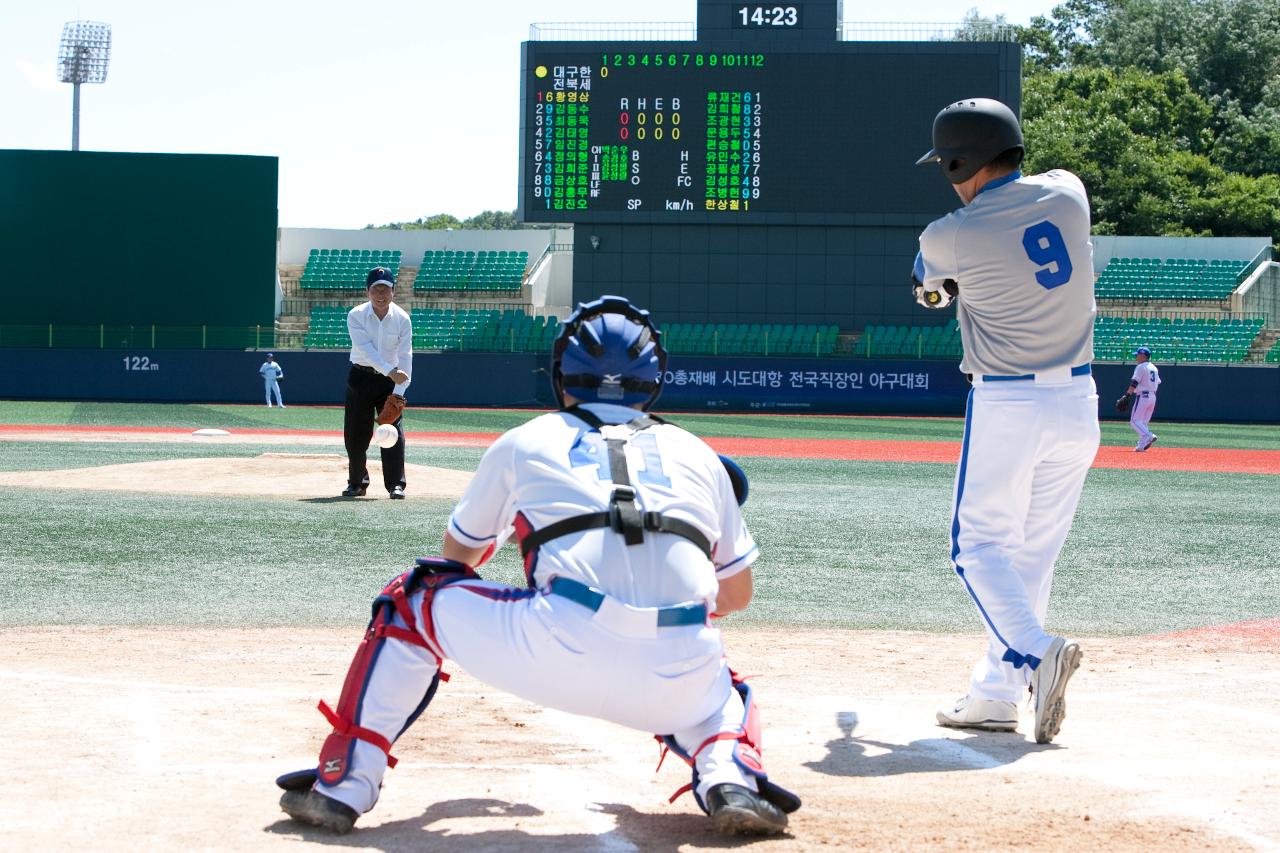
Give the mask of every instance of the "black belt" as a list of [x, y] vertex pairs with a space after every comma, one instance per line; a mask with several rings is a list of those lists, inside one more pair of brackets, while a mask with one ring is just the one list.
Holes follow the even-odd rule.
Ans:
[[[526, 557], [543, 544], [559, 537], [581, 531], [605, 528], [620, 532], [625, 532], [622, 515], [615, 504], [609, 511], [585, 514], [565, 519], [533, 532], [520, 540], [521, 555]], [[711, 544], [705, 535], [693, 524], [656, 512], [644, 512], [639, 514], [638, 524], [641, 529], [656, 532], [669, 533], [680, 536], [691, 542], [710, 560], [712, 550]]]
[[352, 363], [351, 367], [354, 370], [371, 373], [378, 375], [383, 375], [376, 369], [370, 366], [360, 364]]

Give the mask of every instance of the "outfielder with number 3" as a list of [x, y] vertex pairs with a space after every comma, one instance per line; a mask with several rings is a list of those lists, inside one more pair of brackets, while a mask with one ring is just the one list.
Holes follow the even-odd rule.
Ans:
[[[507, 432], [488, 449], [449, 520], [441, 558], [419, 559], [417, 568], [393, 580], [375, 602], [373, 619], [348, 673], [336, 710], [320, 706], [334, 728], [321, 750], [319, 767], [280, 776], [281, 808], [296, 820], [343, 833], [377, 801], [393, 743], [426, 708], [444, 675], [440, 668], [446, 657], [488, 684], [542, 705], [647, 732], [692, 767], [690, 790], [722, 833], [779, 834], [801, 801], [769, 779], [762, 765], [759, 715], [749, 687], [727, 666], [720, 632], [708, 619], [746, 608], [752, 593], [751, 566], [759, 552], [740, 515], [748, 484], [742, 470], [681, 429], [645, 412], [659, 395], [667, 355], [648, 314], [618, 296], [583, 304], [564, 323], [553, 350], [552, 381], [561, 408]], [[523, 553], [527, 589], [482, 581], [474, 570], [512, 536]]]
[[1061, 169], [1026, 177], [1019, 172], [1025, 150], [1019, 121], [1007, 105], [979, 97], [954, 103], [937, 113], [932, 130], [933, 147], [917, 163], [938, 163], [965, 206], [930, 224], [922, 234], [913, 272], [913, 296], [924, 307], [945, 308], [955, 301], [964, 354], [960, 369], [971, 376], [962, 449], [954, 488], [950, 546], [953, 567], [976, 606], [989, 638], [987, 654], [973, 667], [968, 694], [936, 714], [940, 725], [1000, 731], [1017, 730], [1019, 700], [1032, 691], [1034, 740], [1047, 744], [1058, 732], [1065, 714], [1065, 687], [1082, 659], [1079, 644], [1044, 630], [1054, 564], [1068, 534], [1087, 472], [1099, 446], [1098, 399], [1091, 372], [1095, 307], [1089, 205], [1085, 189], [1077, 176]]

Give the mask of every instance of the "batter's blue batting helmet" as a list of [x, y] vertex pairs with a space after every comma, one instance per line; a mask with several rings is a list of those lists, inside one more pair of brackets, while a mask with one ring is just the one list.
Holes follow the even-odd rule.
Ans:
[[647, 311], [641, 310], [624, 298], [616, 296], [604, 296], [591, 302], [580, 303], [574, 313], [564, 321], [553, 346], [552, 382], [558, 403], [564, 407], [566, 392], [583, 402], [608, 402], [648, 409], [659, 396], [668, 354], [661, 345], [661, 333], [653, 324]]

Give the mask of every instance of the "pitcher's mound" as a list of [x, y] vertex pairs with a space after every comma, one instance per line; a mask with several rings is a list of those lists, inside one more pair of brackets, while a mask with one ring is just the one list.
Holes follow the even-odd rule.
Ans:
[[[338, 496], [347, 483], [347, 459], [341, 454], [318, 454], [265, 453], [255, 457], [226, 457], [167, 460], [72, 469], [0, 473], [0, 485], [23, 487], [140, 492], [170, 494], [257, 496], [289, 498]], [[473, 475], [469, 472], [406, 463], [407, 498], [458, 498]], [[369, 497], [386, 498], [380, 462], [370, 459], [367, 465], [370, 480]]]

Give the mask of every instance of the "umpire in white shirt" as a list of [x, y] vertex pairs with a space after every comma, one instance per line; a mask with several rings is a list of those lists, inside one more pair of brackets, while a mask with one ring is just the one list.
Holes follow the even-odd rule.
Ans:
[[[366, 286], [369, 299], [348, 312], [347, 324], [352, 344], [345, 399], [344, 440], [349, 462], [348, 484], [342, 495], [346, 497], [364, 496], [369, 483], [366, 455], [374, 430], [374, 420], [391, 394], [404, 395], [411, 380], [412, 364], [412, 330], [410, 316], [394, 302], [395, 274], [383, 267], [374, 267], [367, 275]], [[394, 421], [400, 438], [392, 447], [380, 449], [384, 485], [392, 499], [403, 499], [406, 484], [404, 459], [405, 441], [400, 418]]]

